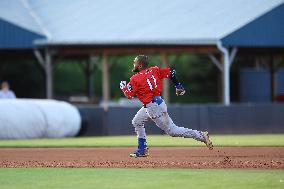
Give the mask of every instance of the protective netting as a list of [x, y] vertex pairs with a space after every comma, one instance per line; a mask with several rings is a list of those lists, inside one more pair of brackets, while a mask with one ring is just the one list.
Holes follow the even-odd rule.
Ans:
[[8, 99], [0, 100], [0, 139], [14, 139], [37, 138], [55, 138], [75, 136], [79, 132], [81, 125], [81, 118], [77, 108], [70, 104], [62, 101], [51, 100], [19, 99], [10, 100]]

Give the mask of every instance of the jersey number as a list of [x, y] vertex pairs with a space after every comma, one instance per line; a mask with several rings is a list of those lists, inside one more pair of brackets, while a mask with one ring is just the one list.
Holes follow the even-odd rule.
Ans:
[[157, 88], [156, 78], [152, 75], [151, 77], [147, 79], [147, 83], [151, 91], [155, 88]]

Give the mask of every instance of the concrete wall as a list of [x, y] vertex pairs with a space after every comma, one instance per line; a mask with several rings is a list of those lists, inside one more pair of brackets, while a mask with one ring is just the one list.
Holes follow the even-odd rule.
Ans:
[[[201, 130], [207, 130], [211, 133], [218, 134], [232, 134], [269, 133], [284, 133], [284, 104], [247, 104], [245, 105], [241, 104], [239, 105], [224, 106], [222, 105], [173, 105], [168, 107], [169, 113], [176, 125]], [[91, 107], [77, 106], [81, 114], [84, 125], [80, 134], [89, 136], [94, 135], [130, 135], [135, 134], [131, 124], [131, 120], [139, 109], [140, 108], [126, 107], [111, 107], [108, 112], [104, 112], [102, 108], [98, 107]], [[152, 121], [148, 121], [145, 125], [147, 134], [159, 134], [163, 133]]]

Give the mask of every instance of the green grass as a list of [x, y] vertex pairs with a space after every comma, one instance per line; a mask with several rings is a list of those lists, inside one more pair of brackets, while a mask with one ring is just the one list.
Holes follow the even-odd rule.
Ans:
[[106, 188], [119, 189], [117, 188], [126, 189], [146, 189], [144, 188], [151, 189], [151, 188], [158, 189], [186, 188], [203, 189], [244, 189], [268, 189], [284, 188], [284, 170], [218, 170], [210, 169], [206, 170], [188, 169], [81, 169], [83, 168], [75, 169], [41, 168], [12, 169], [2, 168], [0, 171], [0, 181], [1, 189], [50, 189], [50, 188], [54, 189], [58, 188], [63, 189], [78, 189], [97, 188], [102, 189]]
[[[0, 140], [0, 148], [3, 147], [132, 147], [137, 145], [136, 136], [122, 136], [100, 137], [80, 137], [74, 138], [52, 139], [41, 139], [19, 140]], [[210, 136], [215, 146], [254, 146], [268, 146], [266, 147], [275, 146], [284, 146], [284, 134], [267, 134], [265, 135], [216, 135]], [[195, 146], [203, 146], [203, 144], [192, 139], [187, 139], [167, 136], [165, 135], [152, 135], [148, 137], [148, 142], [149, 146], [170, 147]]]
[[[157, 189], [179, 188], [210, 189], [259, 189], [270, 188], [268, 189], [284, 188], [284, 170], [259, 170], [225, 169], [124, 169], [113, 169], [115, 168], [103, 169], [77, 168], [76, 169], [68, 168], [0, 168], [0, 189], [31, 189], [35, 188], [46, 189], [52, 188], [69, 189], [78, 189], [97, 188], [101, 189], [108, 188], [114, 189], [118, 188], [129, 189], [127, 188], [148, 189], [154, 188]], [[119, 147], [136, 146], [136, 136], [99, 137], [63, 138], [65, 139], [43, 139], [21, 140], [0, 140], [0, 147]], [[284, 135], [216, 135], [210, 136], [216, 146], [284, 146]], [[202, 144], [191, 139], [175, 138], [167, 136], [148, 136], [148, 142], [150, 146], [200, 146]]]

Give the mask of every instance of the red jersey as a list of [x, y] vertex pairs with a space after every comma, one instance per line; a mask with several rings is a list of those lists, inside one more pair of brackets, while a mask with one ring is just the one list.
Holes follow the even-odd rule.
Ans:
[[168, 78], [170, 75], [170, 68], [168, 68], [162, 69], [156, 66], [155, 67], [151, 67], [141, 71], [137, 73], [130, 78], [130, 81], [124, 89], [122, 89], [126, 97], [130, 99], [136, 96], [143, 104], [147, 104], [151, 102], [154, 96], [160, 96], [162, 91], [162, 79], [164, 78]]

